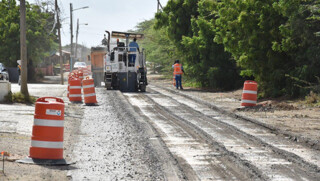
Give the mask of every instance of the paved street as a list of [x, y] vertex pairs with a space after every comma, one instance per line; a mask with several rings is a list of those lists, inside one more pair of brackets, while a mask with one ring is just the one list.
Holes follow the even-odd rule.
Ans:
[[[82, 103], [71, 103], [66, 96], [67, 85], [49, 84], [28, 84], [30, 94], [39, 97], [61, 97], [65, 102], [64, 158], [72, 165], [62, 166], [47, 166], [29, 165], [12, 162], [6, 162], [6, 177], [0, 176], [10, 180], [32, 180], [37, 179], [58, 180], [292, 180], [315, 180], [319, 179], [320, 158], [319, 150], [313, 149], [306, 145], [289, 140], [260, 125], [240, 119], [211, 108], [207, 105], [183, 94], [164, 87], [160, 84], [153, 84], [149, 86], [146, 93], [124, 93], [103, 88], [96, 88], [98, 106], [87, 106]], [[0, 104], [1, 109], [0, 128], [0, 149], [10, 152], [12, 160], [28, 157], [33, 123], [34, 106], [19, 104]], [[19, 91], [19, 86], [13, 83], [12, 88], [13, 93]]]

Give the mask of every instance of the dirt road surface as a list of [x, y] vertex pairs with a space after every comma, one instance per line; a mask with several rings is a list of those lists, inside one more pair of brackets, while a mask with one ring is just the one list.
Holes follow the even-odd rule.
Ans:
[[[305, 134], [308, 130], [287, 129], [291, 126], [287, 124], [280, 126], [269, 121], [272, 112], [264, 113], [266, 117], [249, 117], [252, 110], [238, 110], [236, 105], [239, 101], [235, 92], [223, 98], [220, 93], [215, 93], [191, 90], [177, 91], [168, 82], [152, 79], [146, 93], [122, 93], [118, 91], [111, 91], [104, 88], [96, 88], [98, 106], [87, 106], [82, 103], [70, 103], [66, 97], [66, 86], [54, 84], [33, 84], [29, 85], [30, 94], [41, 97], [46, 96], [54, 96], [62, 98], [65, 102], [64, 158], [71, 164], [65, 166], [33, 165], [16, 163], [15, 160], [24, 158], [28, 156], [33, 120], [34, 106], [18, 104], [0, 104], [0, 141], [0, 151], [8, 151], [12, 155], [5, 160], [5, 174], [0, 172], [0, 180], [169, 180], [318, 180], [320, 176], [320, 152], [315, 141], [320, 136], [312, 131], [309, 135]], [[18, 85], [12, 85], [13, 91], [19, 91]], [[300, 110], [294, 114], [299, 114], [305, 110]], [[300, 128], [311, 128], [305, 125]], [[316, 124], [312, 124], [315, 129]]]

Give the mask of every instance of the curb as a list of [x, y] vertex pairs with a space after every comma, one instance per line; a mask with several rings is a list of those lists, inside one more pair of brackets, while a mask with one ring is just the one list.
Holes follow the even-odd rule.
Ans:
[[303, 143], [309, 147], [316, 150], [320, 150], [320, 142], [317, 140], [315, 140], [298, 135], [295, 134], [287, 131], [284, 131], [280, 129], [270, 125], [257, 120], [235, 113], [232, 112], [218, 107], [208, 102], [193, 96], [189, 95], [186, 94], [181, 91], [172, 90], [172, 89], [156, 85], [152, 85], [166, 90], [170, 92], [178, 94], [186, 98], [193, 100], [198, 103], [203, 104], [214, 110], [215, 110], [223, 114], [225, 114], [236, 119], [240, 119], [251, 122], [258, 125], [268, 129], [272, 131], [273, 133], [282, 135], [287, 138], [298, 143]]

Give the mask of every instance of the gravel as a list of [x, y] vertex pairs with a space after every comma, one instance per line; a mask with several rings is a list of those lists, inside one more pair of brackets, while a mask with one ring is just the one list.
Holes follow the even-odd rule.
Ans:
[[119, 91], [108, 91], [101, 88], [96, 90], [99, 106], [85, 106], [83, 117], [81, 121], [80, 130], [77, 134], [78, 140], [73, 149], [72, 159], [76, 163], [73, 165], [76, 169], [68, 171], [68, 176], [73, 180], [164, 180], [164, 176], [162, 170], [158, 157], [154, 152], [149, 142], [148, 136], [137, 120], [132, 116], [128, 110], [128, 105]]

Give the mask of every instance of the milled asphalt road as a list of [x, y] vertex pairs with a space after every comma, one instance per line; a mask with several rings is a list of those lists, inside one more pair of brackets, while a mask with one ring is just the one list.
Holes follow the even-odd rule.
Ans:
[[[317, 166], [319, 156], [296, 144], [289, 144], [284, 140], [258, 126], [240, 122], [214, 111], [203, 105], [175, 94], [150, 85], [147, 93], [122, 93], [118, 91], [108, 91], [104, 88], [96, 88], [98, 106], [87, 106], [82, 103], [71, 103], [66, 96], [67, 85], [53, 84], [29, 84], [29, 94], [39, 97], [61, 97], [65, 102], [65, 116], [64, 155], [67, 161], [72, 162], [71, 166], [45, 168], [23, 165], [16, 170], [16, 163], [11, 163], [11, 175], [20, 175], [21, 180], [28, 178], [54, 180], [249, 180], [253, 179], [272, 180], [288, 179], [315, 180], [319, 174], [314, 168], [299, 160], [305, 160]], [[9, 139], [11, 133], [31, 135], [33, 120], [34, 106], [19, 104], [0, 104], [0, 131]], [[28, 149], [24, 140], [24, 148], [19, 144], [15, 144], [15, 151], [20, 152]], [[12, 88], [13, 92], [19, 91], [19, 86], [13, 83]], [[273, 140], [267, 140], [266, 135]]]
[[149, 135], [141, 122], [135, 118], [130, 112], [130, 106], [119, 91], [107, 91], [103, 88], [96, 88], [97, 98], [100, 106], [89, 106], [79, 105], [79, 107], [85, 107], [78, 135], [78, 141], [74, 146], [72, 155], [75, 169], [69, 170], [68, 175], [73, 180], [165, 180], [162, 164], [163, 163], [150, 143]]
[[[157, 135], [153, 132], [151, 127], [140, 117], [135, 112], [133, 108], [119, 91], [108, 91], [104, 88], [96, 88], [98, 106], [86, 106], [82, 103], [77, 104], [69, 102], [66, 96], [67, 86], [55, 84], [28, 84], [29, 94], [38, 97], [57, 97], [62, 98], [65, 102], [65, 112], [64, 157], [67, 161], [73, 163], [68, 167], [64, 167], [59, 173], [62, 177], [65, 173], [65, 180], [184, 180], [184, 176], [174, 159], [162, 144]], [[34, 105], [14, 104], [0, 104], [0, 111], [3, 116], [0, 119], [0, 132], [5, 133], [16, 133], [31, 136], [34, 112]], [[49, 169], [41, 169], [34, 173], [48, 174], [47, 180], [56, 178]], [[12, 84], [12, 92], [18, 92], [21, 88], [16, 84]], [[23, 165], [23, 176], [29, 166]], [[24, 145], [22, 150], [28, 151], [28, 147]], [[41, 178], [46, 178], [43, 174]], [[35, 180], [39, 177], [34, 176]], [[39, 167], [31, 167], [34, 169]], [[22, 176], [19, 178], [27, 178]]]

